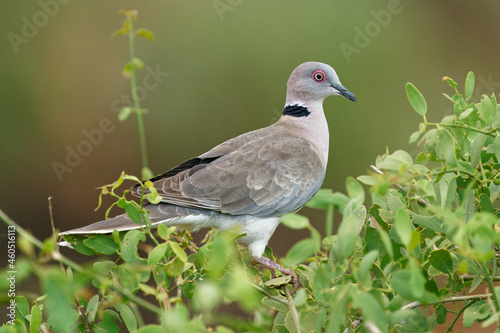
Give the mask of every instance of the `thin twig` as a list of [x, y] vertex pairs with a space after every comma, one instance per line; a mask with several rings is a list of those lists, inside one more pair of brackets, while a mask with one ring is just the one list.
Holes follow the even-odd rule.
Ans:
[[297, 332], [299, 333], [301, 332], [300, 327], [300, 325], [299, 316], [291, 295], [287, 287], [287, 285], [286, 284], [283, 288], [287, 301], [287, 306], [289, 310], [295, 325]]
[[[370, 168], [375, 172], [382, 175], [384, 174], [382, 171], [375, 166], [374, 165], [370, 165]], [[405, 188], [400, 185], [396, 183], [392, 184], [397, 188], [402, 191], [406, 194], [408, 194], [408, 192]], [[417, 202], [424, 206], [430, 206], [430, 204], [426, 201], [420, 198], [416, 200], [418, 201]]]
[[271, 294], [267, 291], [259, 286], [251, 282], [247, 282], [253, 287], [260, 292], [264, 294], [269, 298], [281, 303], [285, 305], [287, 305], [287, 300], [281, 297], [278, 297]]

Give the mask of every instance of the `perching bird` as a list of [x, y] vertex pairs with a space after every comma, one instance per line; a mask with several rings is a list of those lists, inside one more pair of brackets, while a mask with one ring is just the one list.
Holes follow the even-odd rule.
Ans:
[[[322, 104], [327, 96], [340, 95], [356, 102], [356, 97], [342, 85], [335, 71], [328, 65], [316, 62], [307, 62], [298, 66], [292, 73], [287, 83], [286, 101], [282, 116], [270, 126], [246, 133], [231, 139], [198, 156], [184, 162], [172, 169], [151, 179], [159, 194], [163, 198], [161, 203], [146, 205], [153, 225], [164, 224], [184, 227], [190, 230], [211, 227], [223, 230], [239, 226], [245, 235], [237, 240], [246, 245], [253, 258], [273, 272], [277, 268], [284, 274], [293, 275], [294, 290], [299, 284], [295, 273], [262, 256], [268, 242], [280, 222], [280, 216], [300, 209], [320, 188], [325, 177], [329, 146], [329, 131]], [[88, 226], [60, 233], [60, 235], [77, 234], [110, 233], [115, 229], [120, 231], [140, 228], [125, 213], [113, 218], [94, 223]], [[142, 187], [135, 185], [131, 191], [134, 196], [141, 196]]]

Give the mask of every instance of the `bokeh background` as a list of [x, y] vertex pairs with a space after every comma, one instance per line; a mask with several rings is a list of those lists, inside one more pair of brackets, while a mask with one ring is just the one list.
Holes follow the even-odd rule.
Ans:
[[[328, 63], [335, 68], [343, 84], [357, 96], [357, 104], [338, 97], [329, 98], [324, 103], [331, 134], [329, 166], [324, 187], [343, 192], [346, 177], [364, 175], [378, 154], [403, 148], [415, 155], [417, 146], [408, 144], [409, 135], [418, 128], [419, 117], [411, 108], [405, 95], [405, 82], [413, 82], [426, 97], [429, 108], [428, 119], [437, 121], [451, 112], [451, 105], [441, 93], [453, 93], [441, 78], [446, 75], [456, 79], [462, 89], [466, 73], [471, 70], [476, 73], [476, 96], [500, 90], [499, 56], [500, 52], [500, 1], [395, 1], [297, 1], [227, 0], [189, 1], [48, 0], [32, 1], [3, 0], [0, 5], [0, 209], [42, 239], [51, 235], [47, 198], [52, 195], [56, 227], [62, 230], [78, 227], [103, 218], [105, 210], [93, 211], [97, 204], [97, 187], [114, 181], [122, 170], [139, 176], [141, 165], [139, 141], [135, 117], [119, 123], [116, 111], [128, 104], [129, 82], [120, 73], [129, 56], [126, 37], [109, 37], [121, 26], [122, 18], [117, 15], [118, 10], [130, 5], [140, 11], [136, 27], [150, 28], [157, 35], [154, 43], [138, 38], [135, 53], [150, 69], [139, 72], [142, 106], [150, 111], [145, 117], [150, 164], [155, 173], [160, 173], [238, 134], [268, 125], [278, 118], [284, 105], [286, 82], [291, 71], [300, 63], [311, 60]], [[309, 235], [279, 227], [269, 244], [278, 255], [284, 255], [294, 242]], [[71, 167], [66, 160], [69, 150], [84, 149], [85, 133], [103, 133], [80, 159], [71, 158]], [[304, 209], [315, 225], [322, 230], [323, 213]], [[57, 175], [54, 163], [68, 167]], [[107, 124], [105, 134], [100, 127], [103, 121]]]

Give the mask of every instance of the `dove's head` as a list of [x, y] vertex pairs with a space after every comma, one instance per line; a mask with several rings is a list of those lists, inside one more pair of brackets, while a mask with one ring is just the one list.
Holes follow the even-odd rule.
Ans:
[[317, 62], [305, 62], [294, 69], [287, 83], [287, 105], [294, 104], [306, 104], [321, 102], [328, 96], [337, 95], [343, 96], [354, 102], [356, 101], [355, 96], [342, 85], [334, 69], [330, 66], [326, 64]]

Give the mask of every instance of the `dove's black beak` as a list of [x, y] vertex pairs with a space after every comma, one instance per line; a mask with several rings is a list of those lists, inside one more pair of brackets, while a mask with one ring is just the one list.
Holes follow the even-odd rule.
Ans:
[[352, 93], [349, 91], [343, 86], [339, 84], [331, 84], [331, 88], [332, 87], [338, 91], [339, 95], [340, 95], [352, 101], [356, 102], [356, 98], [353, 93]]

